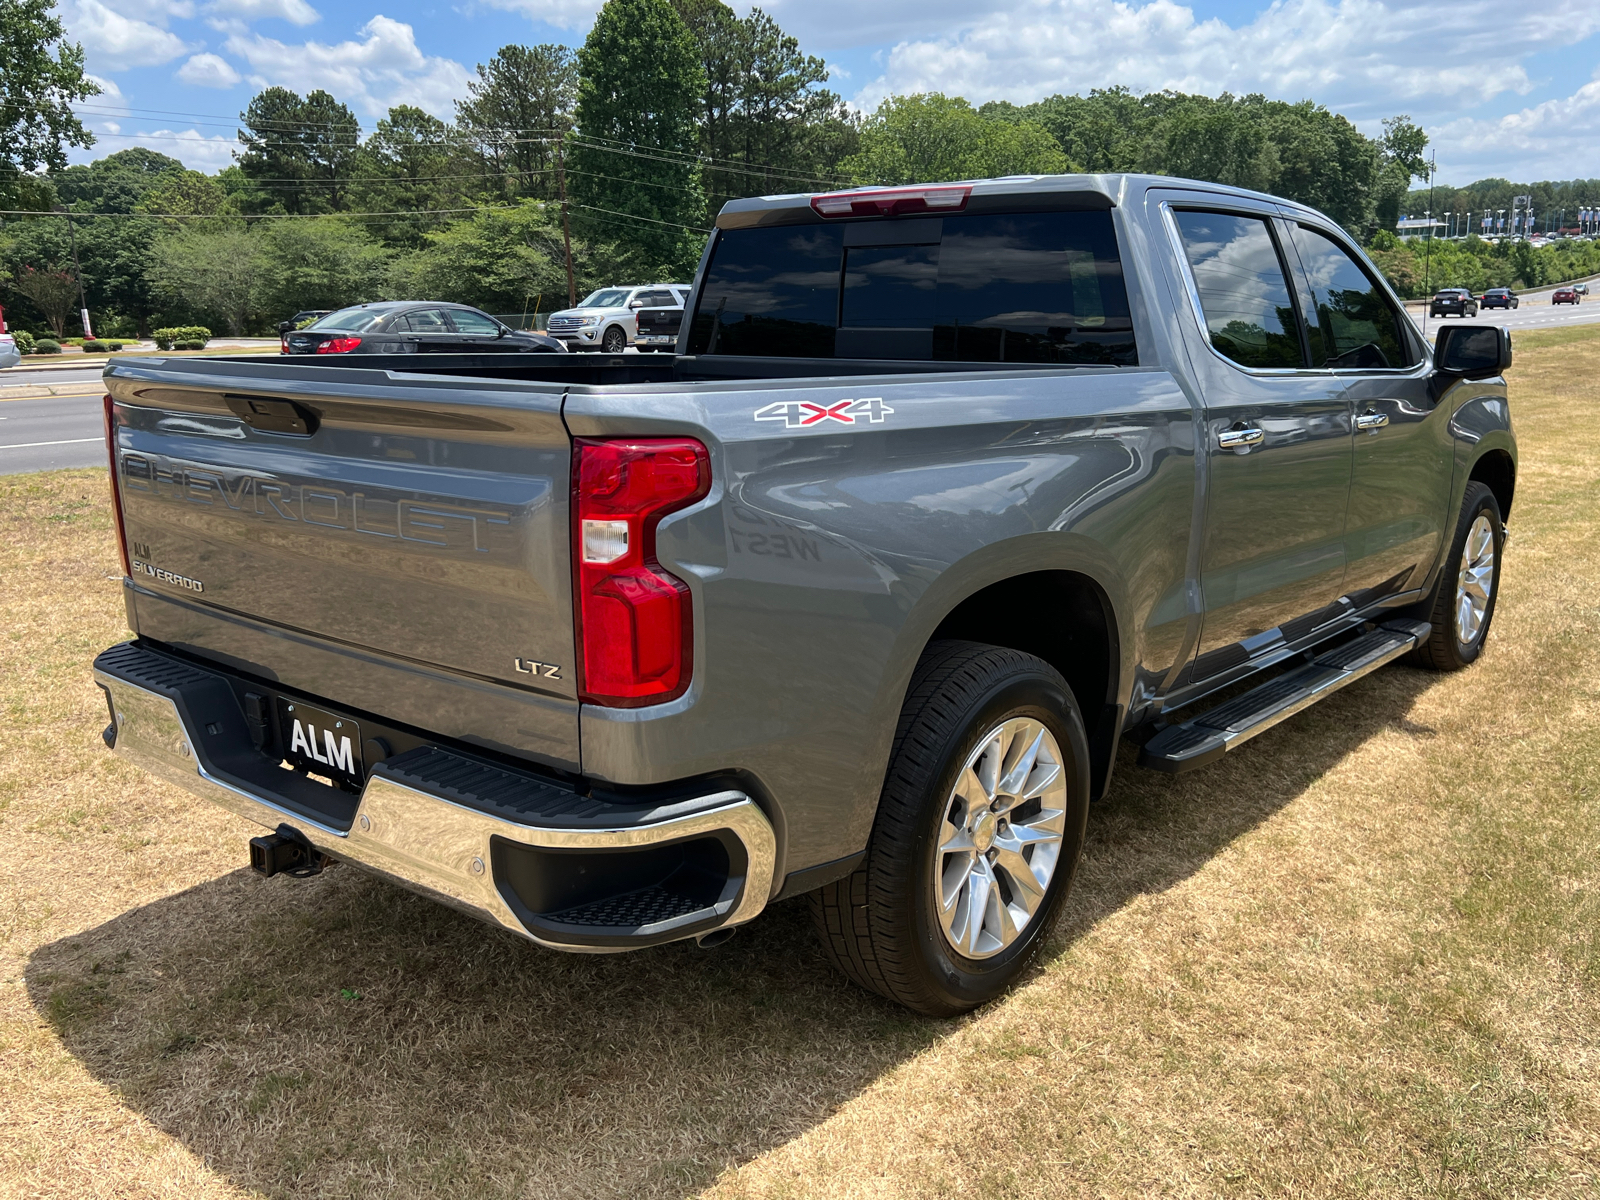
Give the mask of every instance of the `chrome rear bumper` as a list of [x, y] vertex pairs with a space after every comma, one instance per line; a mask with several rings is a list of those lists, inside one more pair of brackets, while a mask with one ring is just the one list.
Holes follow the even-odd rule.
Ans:
[[[105, 737], [116, 753], [149, 772], [271, 830], [288, 823], [326, 855], [355, 864], [554, 949], [584, 952], [612, 952], [694, 936], [750, 920], [764, 908], [772, 889], [776, 847], [772, 826], [758, 805], [742, 792], [726, 790], [646, 809], [620, 809], [610, 822], [603, 806], [566, 822], [531, 823], [452, 801], [411, 774], [382, 761], [371, 769], [348, 829], [315, 819], [278, 801], [263, 787], [242, 786], [211, 762], [197, 725], [213, 736], [243, 718], [220, 699], [219, 676], [128, 644], [108, 650], [95, 664], [94, 679], [108, 694], [113, 721]], [[708, 839], [731, 840], [738, 843], [721, 893], [701, 908], [630, 929], [585, 937], [585, 930], [604, 927], [590, 918], [569, 921], [559, 912], [547, 920], [531, 912], [500, 868], [517, 847], [564, 852], [618, 853]], [[200, 716], [188, 702], [189, 719], [179, 710], [185, 685], [193, 686], [202, 676], [210, 709]], [[140, 653], [137, 672], [120, 666], [117, 652], [123, 662]]]

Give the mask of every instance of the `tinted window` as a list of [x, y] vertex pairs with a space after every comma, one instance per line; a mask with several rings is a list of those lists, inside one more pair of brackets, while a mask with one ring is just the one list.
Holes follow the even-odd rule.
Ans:
[[1295, 243], [1311, 294], [1307, 320], [1314, 365], [1351, 368], [1397, 368], [1412, 365], [1414, 360], [1399, 326], [1399, 315], [1373, 280], [1347, 252], [1323, 234], [1303, 226], [1295, 226]]
[[946, 360], [1135, 365], [1138, 357], [1111, 215], [1104, 211], [1005, 216], [978, 215], [946, 219], [939, 263], [938, 307], [933, 358]]
[[1304, 365], [1295, 312], [1275, 243], [1265, 219], [1228, 214], [1177, 211], [1176, 218], [1198, 292], [1211, 343], [1219, 353], [1244, 366], [1254, 368], [1298, 368]]
[[925, 360], [931, 357], [939, 270], [940, 246], [936, 244], [846, 248], [839, 329], [835, 345], [836, 357], [875, 357]]
[[668, 290], [653, 290], [636, 294], [634, 302], [643, 307], [672, 307], [678, 303], [674, 293]]
[[803, 226], [727, 231], [721, 233], [707, 271], [690, 336], [690, 353], [816, 357], [832, 357], [838, 311], [843, 234], [840, 227]]
[[486, 315], [481, 313], [457, 309], [448, 311], [450, 318], [459, 332], [477, 336], [497, 336], [500, 331], [500, 326]]
[[[1138, 358], [1110, 213], [1095, 211], [1004, 216], [968, 215], [912, 222], [852, 223], [848, 249], [842, 226], [723, 231], [719, 236], [691, 331], [690, 352], [821, 357], [871, 357], [955, 361], [1135, 364]], [[903, 240], [913, 229], [923, 244], [871, 245], [872, 239]]]
[[414, 333], [435, 334], [450, 333], [451, 329], [441, 309], [412, 310], [403, 317], [403, 324], [397, 321], [396, 326]]
[[321, 331], [325, 330], [351, 332], [363, 332], [375, 329], [387, 314], [387, 310], [376, 310], [361, 308], [353, 308], [335, 312], [313, 323], [309, 328]]

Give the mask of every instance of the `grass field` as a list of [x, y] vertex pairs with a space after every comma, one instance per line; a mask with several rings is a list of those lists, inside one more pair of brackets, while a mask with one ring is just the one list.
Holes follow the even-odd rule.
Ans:
[[925, 1023], [845, 984], [821, 962], [802, 905], [780, 904], [719, 950], [677, 946], [609, 959], [553, 955], [344, 867], [307, 882], [255, 879], [242, 868], [254, 827], [138, 774], [102, 749], [105, 707], [87, 672], [92, 655], [124, 634], [103, 472], [0, 479], [0, 1197], [675, 1197], [1594, 1196], [1600, 1189], [1600, 405], [1600, 329], [1520, 337], [1512, 387], [1522, 462], [1503, 589], [1489, 650], [1476, 668], [1449, 677], [1387, 667], [1204, 771], [1175, 779], [1122, 766], [1110, 797], [1094, 813], [1077, 892], [1040, 970], [1010, 997], [965, 1020]]

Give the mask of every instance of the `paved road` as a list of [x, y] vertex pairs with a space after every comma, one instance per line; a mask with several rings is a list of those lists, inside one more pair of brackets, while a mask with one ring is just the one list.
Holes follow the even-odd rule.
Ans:
[[96, 364], [77, 367], [56, 367], [38, 368], [20, 365], [0, 372], [0, 391], [30, 385], [45, 385], [64, 389], [79, 390], [86, 386], [98, 386], [102, 373], [102, 366]]
[[106, 454], [103, 427], [103, 404], [100, 393], [87, 396], [13, 400], [0, 403], [0, 475], [74, 467], [106, 465]]
[[[1481, 310], [1476, 318], [1469, 319], [1468, 323], [1490, 323], [1510, 328], [1512, 332], [1527, 331], [1600, 323], [1600, 295], [1577, 306], [1523, 303], [1519, 308], [1512, 310]], [[1424, 328], [1430, 343], [1440, 327], [1460, 318], [1429, 318]], [[1420, 327], [1423, 323], [1422, 315], [1413, 309], [1412, 315]]]

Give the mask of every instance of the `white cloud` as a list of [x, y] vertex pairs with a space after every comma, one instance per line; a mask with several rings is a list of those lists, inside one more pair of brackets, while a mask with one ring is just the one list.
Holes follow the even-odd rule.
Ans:
[[242, 77], [227, 61], [212, 53], [202, 53], [190, 57], [177, 72], [176, 76], [180, 81], [196, 86], [224, 89], [230, 88], [241, 82]]
[[1451, 114], [1494, 95], [1530, 90], [1524, 60], [1535, 52], [1570, 45], [1600, 30], [1600, 6], [1589, 0], [1555, 0], [1510, 22], [1499, 0], [1463, 0], [1446, 7], [1430, 0], [1278, 0], [1249, 23], [1235, 28], [1218, 19], [1198, 20], [1192, 7], [1170, 0], [1008, 0], [976, 22], [954, 11], [954, 0], [888, 0], [890, 18], [904, 5], [907, 21], [945, 23], [946, 33], [901, 42], [892, 49], [883, 75], [860, 91], [855, 102], [870, 109], [885, 94], [936, 90], [982, 100], [998, 98], [1027, 102], [1045, 95], [1122, 84], [1139, 91], [1173, 89], [1210, 93], [1259, 91], [1290, 101], [1308, 97], [1362, 120], [1408, 109], [1416, 117]]
[[234, 23], [241, 23], [268, 18], [278, 18], [299, 26], [307, 26], [315, 23], [321, 19], [321, 15], [304, 0], [215, 0], [208, 8], [208, 12], [220, 19]]
[[1506, 176], [1520, 180], [1587, 178], [1600, 177], [1600, 70], [1570, 96], [1547, 101], [1495, 119], [1462, 118], [1430, 130], [1438, 155], [1440, 176], [1459, 184], [1490, 176]]
[[292, 45], [256, 34], [237, 34], [227, 39], [225, 50], [250, 64], [250, 82], [259, 87], [281, 85], [303, 93], [322, 88], [367, 116], [380, 116], [396, 103], [413, 104], [442, 117], [452, 116], [454, 99], [465, 95], [469, 72], [455, 60], [424, 55], [417, 46], [412, 26], [380, 15], [372, 18], [360, 31], [362, 40], [331, 45], [315, 42]]
[[194, 129], [180, 130], [162, 129], [125, 134], [117, 133], [114, 123], [107, 123], [102, 127], [111, 132], [111, 136], [101, 133], [101, 143], [89, 151], [81, 151], [71, 155], [74, 161], [88, 161], [135, 146], [142, 146], [178, 159], [190, 168], [208, 173], [214, 173], [234, 163], [233, 152], [240, 145], [233, 136], [203, 134]]
[[124, 98], [122, 92], [116, 83], [111, 79], [86, 72], [86, 78], [98, 85], [101, 90], [98, 96], [91, 99], [88, 103], [103, 103]]
[[571, 31], [586, 31], [605, 0], [487, 0], [491, 7], [522, 14], [530, 19]]
[[135, 67], [161, 65], [193, 49], [161, 24], [171, 17], [192, 16], [192, 7], [185, 3], [164, 3], [158, 0], [137, 7], [138, 16], [130, 16], [99, 0], [64, 0], [59, 11], [70, 37], [84, 46], [88, 67], [97, 72], [112, 72]]

